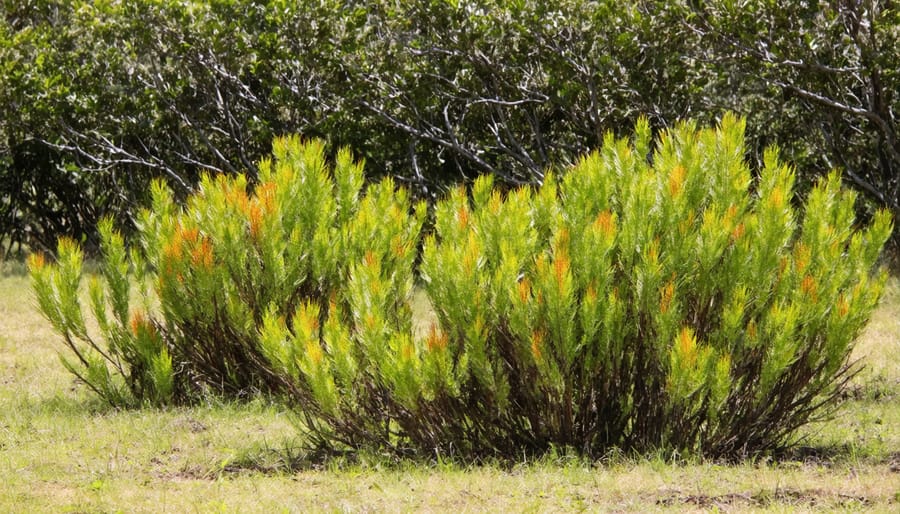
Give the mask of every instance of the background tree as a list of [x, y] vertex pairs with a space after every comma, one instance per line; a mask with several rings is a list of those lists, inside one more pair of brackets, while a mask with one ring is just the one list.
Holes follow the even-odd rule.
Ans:
[[247, 173], [251, 179], [273, 136], [290, 132], [326, 140], [329, 150], [347, 145], [366, 160], [370, 177], [390, 175], [412, 186], [418, 196], [431, 198], [447, 185], [488, 172], [507, 185], [541, 182], [545, 171], [601, 144], [604, 132], [626, 133], [642, 113], [657, 130], [689, 117], [709, 124], [728, 109], [748, 117], [748, 157], [759, 166], [765, 146], [776, 143], [800, 171], [801, 190], [835, 167], [874, 204], [897, 211], [900, 191], [896, 110], [900, 56], [896, 51], [900, 19], [894, 3], [873, 0], [782, 5], [752, 0], [735, 7], [729, 1], [574, 1], [419, 0], [414, 2], [320, 0], [309, 2], [215, 0], [211, 2], [3, 0], [4, 19], [0, 33], [0, 188], [0, 229], [8, 244], [21, 242], [51, 250], [59, 233], [96, 243], [93, 227], [100, 214], [110, 213], [126, 228], [153, 178], [164, 176], [181, 199], [194, 187], [202, 170]]

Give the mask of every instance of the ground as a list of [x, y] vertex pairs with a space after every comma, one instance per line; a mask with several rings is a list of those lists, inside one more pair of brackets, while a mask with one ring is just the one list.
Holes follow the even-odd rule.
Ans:
[[894, 279], [854, 353], [867, 366], [855, 379], [833, 420], [806, 428], [807, 438], [791, 459], [758, 459], [735, 465], [698, 461], [683, 462], [675, 456], [661, 455], [635, 458], [612, 454], [594, 463], [555, 454], [535, 461], [467, 466], [439, 461], [397, 463], [376, 455], [365, 455], [353, 461], [337, 458], [316, 466], [295, 463], [301, 437], [288, 411], [260, 400], [249, 404], [211, 403], [190, 408], [120, 411], [107, 409], [76, 384], [58, 362], [59, 339], [37, 313], [21, 266], [4, 265], [0, 286], [0, 481], [0, 512], [332, 512], [430, 511], [481, 512], [609, 511], [626, 512], [679, 511], [856, 511], [900, 512], [900, 281]]

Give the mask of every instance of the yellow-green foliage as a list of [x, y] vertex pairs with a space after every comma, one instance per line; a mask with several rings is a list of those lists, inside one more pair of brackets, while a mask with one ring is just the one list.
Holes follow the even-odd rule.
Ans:
[[[715, 129], [700, 129], [687, 122], [653, 139], [646, 119], [638, 122], [632, 140], [606, 137], [603, 147], [557, 176], [549, 172], [540, 186], [501, 191], [487, 175], [452, 191], [434, 206], [434, 231], [421, 244], [420, 278], [438, 319], [426, 336], [414, 333], [408, 302], [425, 208], [388, 180], [362, 190], [362, 168], [341, 151], [332, 170], [325, 165], [321, 144], [277, 139], [272, 160], [261, 163], [259, 184], [249, 185], [244, 177], [208, 177], [182, 208], [163, 185], [153, 187], [153, 206], [138, 217], [139, 240], [129, 253], [109, 223], [104, 224], [104, 282], [91, 285], [91, 300], [106, 345], [96, 343], [87, 332], [76, 298], [82, 257], [76, 245], [63, 240], [58, 264], [49, 267], [36, 256], [30, 265], [41, 308], [79, 359], [67, 366], [111, 402], [122, 398], [163, 403], [209, 388], [240, 395], [258, 388], [288, 391], [317, 443], [471, 455], [511, 455], [565, 445], [593, 455], [613, 447], [640, 449], [665, 448], [728, 457], [778, 447], [800, 426], [824, 412], [852, 372], [847, 355], [878, 299], [885, 279], [875, 271], [877, 257], [892, 228], [889, 214], [880, 211], [866, 228], [855, 223], [853, 193], [842, 189], [838, 173], [821, 178], [801, 207], [794, 199], [794, 174], [772, 149], [755, 179], [744, 158], [744, 121], [728, 114]], [[129, 307], [132, 278], [158, 300], [159, 309]]]
[[[115, 404], [149, 401], [160, 403], [186, 399], [205, 389], [237, 395], [284, 386], [296, 367], [314, 370], [315, 351], [299, 359], [260, 334], [277, 319], [298, 319], [316, 328], [320, 317], [351, 311], [347, 282], [364, 258], [378, 259], [384, 270], [384, 308], [401, 309], [412, 282], [412, 263], [425, 212], [423, 204], [413, 208], [407, 192], [387, 180], [363, 190], [364, 172], [345, 149], [339, 152], [332, 168], [325, 163], [323, 144], [290, 137], [275, 140], [272, 159], [260, 163], [259, 182], [251, 185], [244, 176], [206, 176], [184, 207], [176, 204], [169, 189], [159, 181], [153, 185], [151, 206], [137, 216], [138, 234], [130, 254], [109, 221], [102, 223], [104, 283], [91, 283], [91, 303], [102, 333], [99, 341], [86, 333], [77, 296], [82, 256], [74, 243], [61, 241], [58, 265], [44, 265], [41, 257], [32, 258], [32, 279], [43, 310], [80, 360], [68, 366], [106, 399]], [[317, 398], [327, 403], [327, 381], [319, 377], [309, 383]], [[144, 294], [143, 306], [131, 308], [128, 297], [133, 286]]]
[[[294, 359], [323, 415], [322, 430], [354, 445], [361, 441], [423, 451], [514, 454], [559, 445], [595, 454], [614, 446], [641, 449], [664, 447], [710, 455], [733, 455], [772, 448], [820, 412], [851, 372], [847, 360], [852, 343], [878, 299], [884, 277], [873, 273], [878, 252], [891, 231], [889, 215], [879, 212], [869, 228], [854, 227], [854, 194], [841, 189], [839, 174], [823, 177], [801, 209], [794, 205], [793, 173], [771, 149], [755, 181], [744, 159], [744, 121], [728, 114], [716, 129], [698, 129], [688, 122], [661, 134], [654, 144], [646, 119], [638, 123], [633, 140], [606, 138], [604, 146], [558, 177], [548, 174], [542, 186], [501, 192], [488, 176], [477, 179], [470, 191], [458, 187], [435, 206], [435, 232], [424, 241], [420, 275], [440, 323], [423, 340], [412, 337], [404, 313], [400, 325], [386, 322], [398, 314], [385, 299], [384, 273], [377, 259], [368, 260], [350, 274], [351, 324], [323, 330], [294, 319], [293, 349], [307, 356]], [[333, 342], [350, 337], [349, 348]], [[300, 320], [317, 318], [300, 311]]]

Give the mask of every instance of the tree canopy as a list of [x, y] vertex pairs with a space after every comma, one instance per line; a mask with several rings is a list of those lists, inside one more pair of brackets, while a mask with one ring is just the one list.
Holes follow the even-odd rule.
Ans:
[[164, 177], [180, 197], [188, 195], [204, 171], [245, 172], [252, 181], [273, 137], [290, 132], [325, 140], [330, 150], [347, 145], [366, 160], [370, 176], [393, 176], [427, 199], [447, 185], [488, 172], [505, 184], [540, 183], [547, 169], [566, 165], [583, 152], [600, 146], [605, 132], [627, 133], [641, 114], [658, 130], [687, 117], [710, 123], [728, 109], [748, 118], [748, 158], [759, 164], [766, 146], [778, 145], [786, 159], [797, 164], [802, 188], [834, 167], [873, 204], [900, 213], [900, 145], [897, 116], [900, 86], [900, 13], [893, 3], [880, 1], [773, 3], [760, 0], [732, 1], [563, 1], [419, 0], [411, 2], [328, 0], [293, 2], [278, 0], [186, 2], [166, 0], [4, 0], [0, 39], [0, 231], [8, 248], [17, 243], [51, 250], [60, 234], [96, 243], [95, 222], [108, 213], [127, 225], [147, 196], [151, 179]]

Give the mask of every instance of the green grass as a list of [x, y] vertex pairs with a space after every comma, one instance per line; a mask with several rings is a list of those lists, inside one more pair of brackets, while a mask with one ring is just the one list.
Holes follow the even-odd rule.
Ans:
[[708, 462], [681, 462], [669, 455], [635, 458], [613, 455], [594, 463], [559, 455], [535, 461], [467, 466], [443, 462], [393, 462], [382, 456], [364, 454], [355, 459], [341, 458], [310, 464], [297, 459], [301, 441], [288, 412], [263, 400], [247, 404], [210, 404], [187, 409], [116, 411], [99, 404], [63, 370], [57, 358], [60, 341], [33, 307], [27, 280], [18, 269], [5, 268], [0, 277], [0, 482], [0, 512], [239, 512], [502, 511], [525, 512], [566, 511], [771, 511], [775, 512], [838, 511], [895, 512], [900, 509], [900, 472], [890, 471], [893, 461], [900, 465], [900, 285], [896, 279], [855, 350], [868, 366], [857, 377], [833, 420], [805, 428], [803, 446], [792, 459], [777, 461], [761, 459], [732, 466]]

